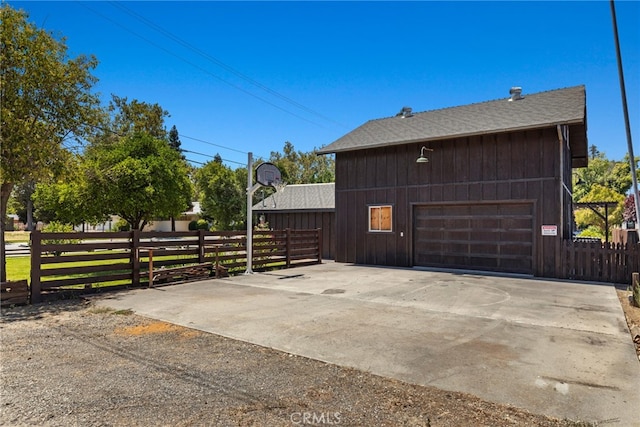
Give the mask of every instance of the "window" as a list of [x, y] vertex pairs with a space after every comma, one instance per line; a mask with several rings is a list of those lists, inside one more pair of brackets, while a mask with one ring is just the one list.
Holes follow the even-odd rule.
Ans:
[[383, 206], [369, 206], [369, 232], [392, 232], [392, 206], [388, 205]]

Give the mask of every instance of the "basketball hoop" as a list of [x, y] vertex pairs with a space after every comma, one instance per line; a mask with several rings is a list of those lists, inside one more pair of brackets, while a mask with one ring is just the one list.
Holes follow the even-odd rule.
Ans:
[[282, 179], [280, 170], [273, 164], [268, 162], [264, 162], [259, 165], [256, 170], [256, 181], [260, 184], [264, 186], [274, 186], [275, 183], [279, 183]]
[[247, 178], [247, 219], [246, 223], [247, 227], [246, 241], [247, 267], [244, 274], [253, 274], [252, 266], [253, 250], [252, 252], [253, 238], [252, 213], [252, 197], [254, 192], [261, 186], [271, 186], [278, 192], [283, 192], [286, 185], [282, 180], [282, 176], [280, 171], [274, 164], [267, 162], [261, 163], [256, 169], [256, 179], [257, 183], [253, 185], [253, 155], [250, 151], [248, 154], [247, 171], [248, 171]]
[[284, 190], [287, 184], [286, 183], [279, 180], [278, 180], [270, 184], [275, 189], [277, 193], [281, 193], [285, 191]]

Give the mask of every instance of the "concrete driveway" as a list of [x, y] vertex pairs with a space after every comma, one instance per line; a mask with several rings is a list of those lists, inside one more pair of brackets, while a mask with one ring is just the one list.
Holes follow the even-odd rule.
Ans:
[[348, 366], [411, 383], [470, 393], [487, 400], [509, 404], [549, 416], [623, 426], [640, 425], [640, 367], [614, 287], [601, 284], [575, 283], [457, 272], [372, 267], [328, 262], [321, 265], [105, 295], [97, 298], [97, 304], [118, 309], [128, 309], [145, 316], [344, 366]]

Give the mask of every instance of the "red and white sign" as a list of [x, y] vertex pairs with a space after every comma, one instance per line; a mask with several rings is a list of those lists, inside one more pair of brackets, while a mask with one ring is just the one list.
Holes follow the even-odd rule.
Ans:
[[558, 234], [558, 226], [556, 225], [542, 225], [541, 228], [541, 234], [544, 236], [557, 236]]

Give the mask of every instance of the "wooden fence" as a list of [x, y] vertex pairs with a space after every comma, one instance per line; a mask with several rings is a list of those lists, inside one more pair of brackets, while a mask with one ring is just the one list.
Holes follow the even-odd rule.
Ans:
[[[31, 301], [36, 302], [42, 299], [43, 294], [64, 291], [89, 291], [108, 286], [112, 287], [149, 286], [149, 255], [152, 254], [152, 269], [209, 262], [224, 266], [229, 273], [244, 272], [246, 265], [246, 232], [212, 232], [200, 230], [184, 232], [139, 232], [44, 233], [37, 231], [31, 232]], [[322, 262], [322, 251], [321, 230], [286, 230], [253, 232], [252, 268], [256, 271], [277, 268], [284, 268]]]
[[586, 242], [564, 240], [562, 244], [561, 260], [562, 264], [561, 278], [568, 279], [626, 284], [631, 285], [632, 273], [640, 271], [640, 244], [634, 243], [623, 244]]

